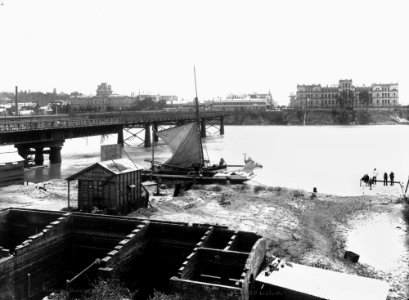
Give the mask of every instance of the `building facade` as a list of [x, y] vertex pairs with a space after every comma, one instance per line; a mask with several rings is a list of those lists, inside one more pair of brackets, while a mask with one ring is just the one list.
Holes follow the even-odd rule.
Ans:
[[112, 93], [111, 85], [109, 85], [106, 83], [101, 83], [101, 84], [97, 86], [96, 95], [99, 96], [103, 97], [112, 95], [113, 91]]
[[219, 110], [234, 111], [253, 110], [264, 111], [277, 105], [273, 99], [270, 92], [265, 94], [256, 93], [244, 94], [240, 95], [234, 94], [227, 95], [226, 99], [211, 100], [205, 101], [205, 106], [210, 109]]
[[373, 84], [370, 86], [354, 86], [354, 85], [351, 79], [338, 80], [340, 81], [337, 85], [329, 86], [322, 86], [321, 84], [303, 85], [297, 85], [297, 92], [295, 96], [293, 95], [290, 96], [290, 107], [297, 108], [333, 108], [341, 106], [338, 100], [343, 92], [346, 92], [352, 95], [353, 100], [349, 104], [355, 107], [362, 107], [368, 105], [362, 101], [359, 96], [361, 92], [367, 92], [369, 96], [368, 107], [387, 107], [399, 105], [399, 98], [398, 83], [380, 84]]
[[143, 189], [141, 185], [141, 168], [130, 161], [125, 159], [116, 159], [96, 163], [67, 178], [68, 181], [78, 180], [78, 208], [82, 211], [90, 212], [95, 207], [101, 210], [105, 210], [109, 213], [128, 213], [133, 210], [147, 206], [147, 198], [142, 195]]
[[177, 101], [178, 97], [173, 95], [147, 94], [140, 94], [136, 95], [132, 94], [131, 96], [121, 95], [113, 93], [111, 86], [106, 83], [101, 83], [97, 88], [95, 96], [72, 95], [69, 100], [70, 108], [73, 111], [85, 111], [102, 112], [118, 110], [124, 110], [136, 107], [138, 102], [143, 100], [150, 99], [155, 102], [164, 101], [167, 103], [172, 103]]

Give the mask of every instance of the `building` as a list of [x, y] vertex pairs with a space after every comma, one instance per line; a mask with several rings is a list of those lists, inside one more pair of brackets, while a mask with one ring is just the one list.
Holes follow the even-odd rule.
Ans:
[[15, 184], [24, 184], [24, 159], [16, 152], [9, 152], [7, 153], [0, 153], [0, 187]]
[[105, 210], [111, 213], [126, 213], [135, 209], [147, 206], [147, 194], [141, 184], [141, 171], [142, 169], [129, 160], [123, 159], [115, 159], [96, 163], [71, 176], [66, 179], [69, 183], [74, 180], [78, 180], [78, 208], [82, 211], [90, 211], [96, 208], [100, 210]]
[[255, 110], [260, 111], [264, 111], [276, 105], [276, 104], [272, 97], [270, 92], [266, 94], [255, 93], [236, 95], [238, 94], [231, 94], [226, 97], [226, 99], [211, 100], [205, 101], [205, 105], [210, 109], [218, 110], [233, 111]]
[[4, 95], [0, 95], [0, 105], [3, 104], [10, 104], [13, 100], [10, 98]]
[[136, 96], [132, 95], [130, 96], [114, 94], [112, 91], [111, 86], [106, 83], [101, 83], [97, 89], [96, 96], [85, 96], [76, 94], [72, 96], [69, 101], [71, 111], [82, 111], [103, 112], [117, 110], [126, 110], [131, 108], [134, 109], [138, 106], [138, 101], [141, 101], [149, 99], [155, 102], [162, 101], [169, 103], [177, 102], [178, 97], [176, 96], [168, 95], [140, 94]]
[[133, 106], [137, 100], [137, 98], [127, 96], [111, 95], [109, 96], [76, 96], [72, 97], [69, 101], [70, 107], [73, 111], [84, 111], [103, 112], [115, 110], [123, 110], [129, 108]]
[[112, 95], [113, 91], [112, 93], [111, 85], [109, 85], [106, 83], [101, 83], [101, 84], [97, 86], [96, 95], [99, 96], [104, 97]]
[[354, 99], [348, 104], [358, 107], [366, 106], [366, 103], [362, 103], [359, 96], [361, 92], [368, 92], [369, 96], [369, 101], [368, 106], [373, 107], [387, 107], [399, 105], [398, 98], [399, 100], [398, 83], [382, 84], [373, 84], [370, 86], [354, 86], [352, 80], [348, 79], [349, 80], [339, 80], [338, 85], [326, 86], [322, 86], [321, 84], [301, 85], [297, 85], [297, 91], [295, 96], [293, 95], [290, 96], [290, 107], [299, 108], [332, 108], [341, 106], [338, 99], [344, 91], [345, 92], [352, 93]]

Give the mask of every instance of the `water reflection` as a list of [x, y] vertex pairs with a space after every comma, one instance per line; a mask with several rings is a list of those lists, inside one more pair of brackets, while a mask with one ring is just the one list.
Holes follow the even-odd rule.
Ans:
[[61, 171], [62, 165], [63, 164], [59, 163], [58, 164], [54, 164], [35, 167], [27, 169], [26, 168], [25, 175], [25, 181], [27, 181], [37, 183], [53, 179], [58, 179], [62, 178], [61, 175]]

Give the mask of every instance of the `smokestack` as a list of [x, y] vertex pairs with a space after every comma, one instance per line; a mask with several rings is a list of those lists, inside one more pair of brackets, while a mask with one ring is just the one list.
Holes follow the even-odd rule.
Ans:
[[15, 104], [16, 108], [15, 106], [16, 111], [15, 115], [17, 116], [19, 115], [18, 104], [18, 88], [16, 85], [15, 90]]

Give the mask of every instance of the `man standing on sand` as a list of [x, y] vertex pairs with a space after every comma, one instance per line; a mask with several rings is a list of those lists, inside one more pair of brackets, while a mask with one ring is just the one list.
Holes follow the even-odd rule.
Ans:
[[388, 184], [388, 175], [385, 171], [383, 178], [384, 176], [384, 186], [387, 186]]
[[394, 172], [391, 172], [389, 176], [390, 178], [390, 185], [393, 186], [394, 184]]
[[375, 167], [373, 173], [373, 179], [372, 177], [373, 181], [373, 184], [376, 185], [376, 181], [378, 173], [378, 172]]

